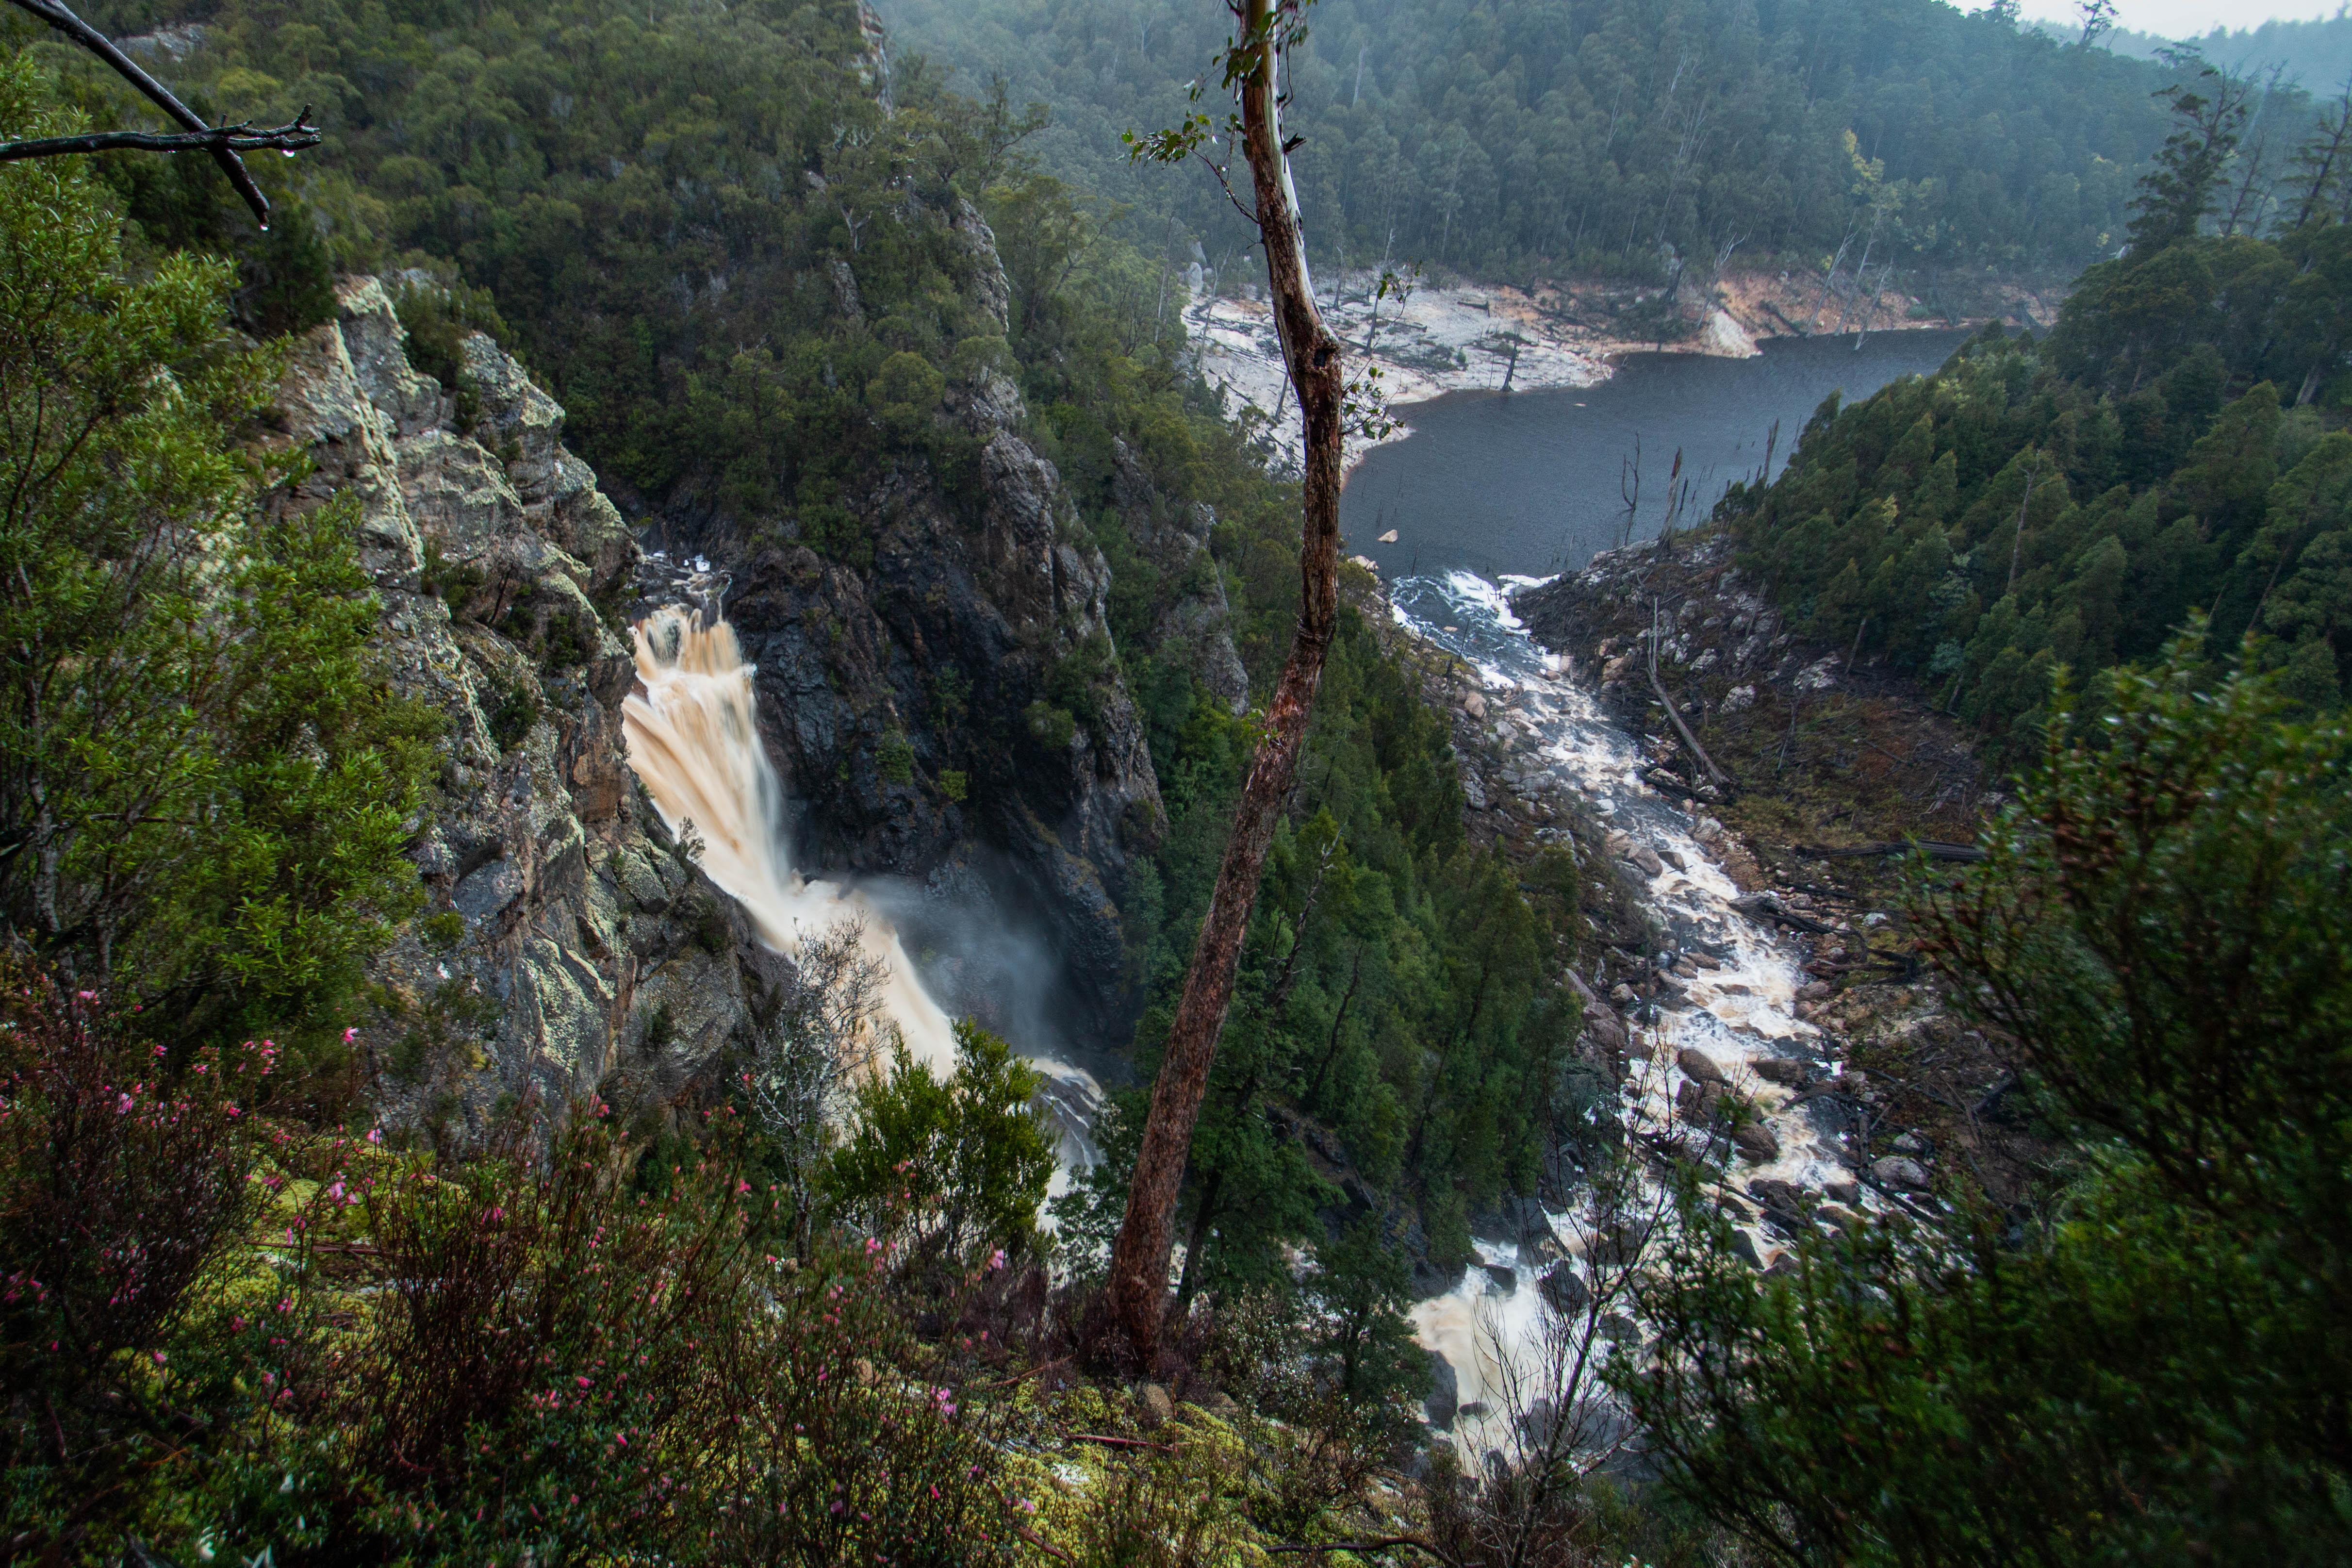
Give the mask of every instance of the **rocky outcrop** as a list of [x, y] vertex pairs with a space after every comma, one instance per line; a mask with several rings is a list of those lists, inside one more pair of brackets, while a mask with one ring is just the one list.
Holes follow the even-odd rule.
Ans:
[[380, 648], [395, 688], [439, 713], [444, 767], [410, 850], [431, 900], [377, 961], [358, 1039], [383, 1115], [457, 1136], [478, 1131], [509, 1096], [557, 1105], [625, 1080], [657, 1100], [677, 1097], [746, 1022], [746, 995], [782, 963], [751, 943], [733, 910], [670, 845], [624, 761], [619, 709], [635, 679], [629, 651], [604, 612], [625, 589], [637, 548], [586, 466], [562, 446], [562, 410], [485, 335], [463, 345], [477, 412], [462, 429], [452, 393], [410, 368], [394, 305], [375, 279], [342, 281], [338, 318], [298, 342], [278, 399], [278, 439], [307, 450], [312, 467], [283, 503], [309, 508], [346, 491], [360, 501], [362, 557], [382, 604]]
[[1152, 483], [1137, 456], [1125, 440], [1114, 437], [1115, 499], [1131, 539], [1158, 576], [1162, 609], [1152, 639], [1160, 657], [1181, 662], [1213, 696], [1237, 716], [1248, 708], [1248, 677], [1232, 638], [1232, 617], [1223, 578], [1208, 547], [1217, 517], [1206, 504], [1181, 505], [1168, 499]]
[[[1122, 900], [1132, 862], [1156, 847], [1164, 816], [1141, 722], [1120, 678], [1107, 615], [1110, 567], [1085, 534], [1059, 472], [1016, 433], [1026, 409], [982, 341], [947, 408], [981, 444], [971, 492], [950, 497], [918, 465], [896, 468], [852, 506], [873, 549], [871, 566], [854, 566], [798, 543], [741, 544], [740, 533], [712, 522], [681, 539], [732, 569], [727, 613], [757, 671], [767, 746], [785, 785], [794, 865], [814, 871], [905, 878], [945, 889], [986, 884], [990, 907], [1027, 922], [1062, 962], [1073, 1025], [1097, 1038], [1120, 1035], [1130, 1000]], [[1003, 326], [1010, 298], [989, 228], [967, 204], [958, 204], [950, 226], [977, 276], [971, 292], [992, 326]]]

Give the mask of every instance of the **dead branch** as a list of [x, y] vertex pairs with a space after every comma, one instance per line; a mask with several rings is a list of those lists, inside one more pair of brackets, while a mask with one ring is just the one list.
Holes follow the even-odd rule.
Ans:
[[[267, 141], [246, 150], [234, 146], [234, 133], [260, 135], [249, 127], [213, 128], [123, 53], [110, 38], [80, 19], [59, 0], [13, 0], [14, 4], [89, 49], [196, 139], [186, 145], [208, 151], [265, 230], [268, 227], [270, 205], [237, 154], [239, 151], [272, 146], [287, 152], [318, 144], [318, 132], [306, 124], [309, 109], [285, 132], [309, 137], [289, 146], [285, 142]], [[6, 154], [13, 159], [101, 149], [59, 147], [53, 153], [17, 151]], [[17, 149], [40, 143], [8, 143]], [[60, 138], [51, 142], [73, 142], [78, 138]]]
[[280, 127], [256, 127], [247, 123], [218, 127], [202, 132], [171, 133], [113, 132], [0, 142], [0, 163], [41, 157], [127, 150], [173, 153], [226, 148], [232, 152], [276, 150], [295, 151], [319, 145], [320, 132], [308, 123], [308, 105], [295, 121]]

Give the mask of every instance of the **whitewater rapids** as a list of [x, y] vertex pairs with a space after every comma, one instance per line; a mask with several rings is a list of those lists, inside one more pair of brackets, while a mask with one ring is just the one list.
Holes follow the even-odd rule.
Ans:
[[[1778, 934], [1733, 906], [1740, 891], [1719, 861], [1720, 826], [1672, 803], [1641, 780], [1641, 743], [1603, 714], [1592, 692], [1575, 682], [1569, 662], [1537, 647], [1510, 608], [1508, 591], [1538, 585], [1540, 579], [1508, 577], [1500, 586], [1468, 572], [1402, 578], [1391, 584], [1393, 618], [1413, 636], [1458, 656], [1476, 669], [1491, 718], [1514, 752], [1503, 776], [1515, 788], [1546, 776], [1569, 783], [1591, 812], [1633, 847], [1647, 846], [1661, 868], [1638, 895], [1676, 949], [1706, 951], [1720, 967], [1700, 970], [1679, 1000], [1660, 1003], [1654, 1021], [1643, 1026], [1620, 1108], [1627, 1123], [1667, 1141], [1706, 1140], [1674, 1120], [1674, 1095], [1685, 1080], [1676, 1058], [1687, 1047], [1710, 1059], [1735, 1090], [1754, 1102], [1778, 1141], [1779, 1153], [1767, 1163], [1735, 1160], [1732, 1184], [1773, 1178], [1813, 1190], [1851, 1175], [1830, 1131], [1790, 1089], [1759, 1076], [1753, 1064], [1766, 1058], [1800, 1058], [1826, 1077], [1841, 1065], [1822, 1060], [1822, 1036], [1794, 1014], [1798, 990], [1808, 978]], [[1522, 1256], [1518, 1244], [1478, 1239], [1477, 1260], [1448, 1292], [1421, 1302], [1412, 1313], [1420, 1342], [1454, 1367], [1461, 1403], [1487, 1408], [1455, 1423], [1455, 1440], [1474, 1462], [1487, 1447], [1508, 1447], [1509, 1415], [1497, 1407], [1509, 1379], [1507, 1360], [1532, 1383], [1544, 1336], [1538, 1280], [1549, 1263]], [[1786, 1248], [1780, 1238], [1752, 1224], [1746, 1229], [1759, 1264], [1768, 1266]], [[1554, 1240], [1581, 1273], [1571, 1215], [1549, 1214]], [[1622, 1319], [1627, 1338], [1640, 1331]]]

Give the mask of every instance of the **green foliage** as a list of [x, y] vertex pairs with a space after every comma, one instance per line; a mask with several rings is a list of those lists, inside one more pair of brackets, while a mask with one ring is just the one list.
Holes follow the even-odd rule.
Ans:
[[1388, 1243], [1370, 1215], [1353, 1222], [1338, 1240], [1318, 1250], [1316, 1268], [1305, 1287], [1321, 1311], [1322, 1333], [1318, 1350], [1335, 1391], [1348, 1405], [1371, 1408], [1384, 1417], [1391, 1436], [1404, 1434], [1417, 1423], [1412, 1406], [1425, 1387], [1429, 1354], [1417, 1343], [1406, 1310], [1412, 1301], [1410, 1271], [1402, 1256]]
[[[1564, 268], [1611, 268], [1649, 277], [1675, 268], [1663, 246], [1703, 267], [1727, 241], [1817, 268], [1873, 219], [1871, 195], [1858, 192], [1849, 132], [1896, 200], [1879, 212], [1875, 256], [1937, 268], [2053, 263], [2074, 269], [2121, 241], [2133, 175], [2164, 139], [2159, 68], [2016, 30], [2013, 16], [1914, 2], [1874, 6], [1848, 0], [1757, 8], [1718, 0], [1694, 9], [1624, 0], [1599, 4], [1319, 0], [1286, 68], [1285, 126], [1305, 136], [1291, 160], [1318, 267], [1414, 258], [1483, 277], [1520, 279]], [[1213, 80], [1232, 28], [1219, 6], [1180, 6], [1134, 13], [1055, 0], [893, 0], [883, 12], [905, 44], [1053, 108], [1055, 123], [1034, 140], [1043, 164], [1066, 181], [1132, 206], [1132, 235], [1158, 251], [1169, 217], [1200, 241], [1224, 281], [1246, 280], [1242, 253], [1255, 237], [1200, 170], [1131, 165], [1126, 133], [1199, 124], [1190, 84]], [[1155, 144], [1162, 154], [1191, 150], [1182, 134]]]
[[[1826, 403], [1807, 427], [1790, 468], [1768, 489], [1734, 487], [1719, 514], [1798, 625], [1822, 641], [1858, 645], [1922, 679], [2012, 763], [2032, 755], [2060, 667], [2093, 671], [2152, 656], [2193, 609], [2210, 612], [2222, 647], [2250, 629], [2269, 639], [2260, 662], [2296, 671], [2291, 689], [2314, 709], [2336, 702], [2352, 669], [2351, 607], [2336, 583], [2351, 538], [2346, 480], [2352, 447], [2340, 429], [2352, 327], [2352, 230], [2327, 215], [2265, 240], [2247, 235], [2194, 237], [2089, 268], [2046, 341], [1980, 332], [1934, 377], [1903, 379], [1851, 408]], [[2197, 138], [2213, 106], [2183, 97], [2183, 136]], [[2150, 177], [2149, 203], [2180, 201], [2179, 172]]]
[[489, 694], [494, 700], [485, 717], [493, 741], [503, 751], [510, 750], [526, 740], [538, 722], [541, 711], [537, 695], [525, 682], [519, 681], [493, 687]]
[[850, 1130], [823, 1174], [820, 1195], [828, 1212], [892, 1247], [898, 1260], [968, 1274], [1034, 1249], [1039, 1242], [1038, 1215], [1055, 1165], [1055, 1141], [1033, 1107], [1044, 1081], [1004, 1042], [966, 1019], [954, 1026], [959, 1061], [953, 1073], [943, 1079], [898, 1044], [888, 1073], [871, 1078], [856, 1093]]
[[1024, 711], [1024, 718], [1030, 735], [1047, 752], [1058, 753], [1068, 750], [1076, 734], [1077, 719], [1067, 710], [1041, 699], [1031, 703]]
[[[420, 896], [403, 850], [431, 763], [427, 710], [392, 696], [367, 647], [376, 607], [352, 543], [358, 506], [344, 500], [301, 515], [264, 510], [261, 491], [284, 473], [229, 445], [232, 431], [271, 395], [276, 355], [241, 348], [226, 322], [226, 269], [179, 255], [134, 282], [121, 266], [116, 215], [89, 179], [51, 161], [0, 168], [0, 387], [10, 438], [0, 449], [0, 558], [12, 588], [0, 601], [0, 626], [14, 652], [0, 693], [0, 900], [21, 941], [126, 974], [190, 1037], [332, 1023], [361, 963]], [[0, 123], [30, 125], [30, 79], [20, 58], [0, 79]]]
[[202, 1050], [172, 1074], [128, 1011], [18, 972], [1, 991], [0, 1076], [12, 1112], [0, 1122], [0, 1361], [12, 1398], [0, 1412], [0, 1447], [15, 1546], [65, 1562], [113, 1562], [129, 1532], [173, 1560], [476, 1563], [527, 1552], [541, 1561], [1009, 1563], [1002, 1462], [950, 1391], [899, 1373], [918, 1359], [877, 1260], [821, 1250], [797, 1267], [763, 1252], [775, 1203], [743, 1179], [724, 1120], [703, 1130], [703, 1152], [670, 1139], [664, 1182], [618, 1181], [635, 1153], [600, 1105], [582, 1105], [562, 1129], [514, 1127], [465, 1164], [389, 1152], [374, 1138], [317, 1135], [266, 1116], [277, 1049]]
[[942, 796], [950, 803], [961, 804], [968, 798], [969, 782], [967, 773], [960, 770], [941, 770], [937, 780]]
[[2352, 1468], [2330, 1417], [2347, 1377], [2347, 1107], [2342, 1043], [2352, 972], [2343, 887], [2352, 737], [2340, 720], [2294, 724], [2273, 683], [2237, 673], [2208, 689], [2193, 639], [2148, 674], [2119, 672], [2106, 683], [2103, 745], [2073, 745], [2053, 723], [2046, 762], [1986, 839], [1988, 863], [1919, 889], [1918, 921], [1961, 998], [2016, 1045], [2016, 1063], [2080, 1162], [2070, 1191], [2023, 1220], [1963, 1207], [1944, 1222], [1891, 1216], [1834, 1242], [1805, 1242], [1795, 1274], [1764, 1281], [1729, 1254], [1723, 1222], [1693, 1205], [1645, 1301], [1664, 1331], [1655, 1371], [1620, 1368], [1619, 1382], [1675, 1462], [1691, 1500], [1793, 1563], [2326, 1563], [2352, 1547]]
[[[972, 301], [982, 257], [961, 205], [990, 185], [1020, 125], [994, 108], [943, 98], [916, 61], [893, 69], [891, 114], [868, 86], [856, 7], [844, 0], [758, 0], [745, 6], [642, 8], [610, 0], [572, 0], [520, 13], [468, 11], [410, 0], [310, 26], [257, 0], [201, 6], [206, 41], [176, 68], [174, 85], [263, 119], [314, 105], [327, 140], [300, 162], [339, 266], [421, 265], [433, 280], [404, 290], [400, 305], [418, 367], [468, 403], [456, 343], [463, 330], [482, 328], [520, 348], [568, 411], [567, 439], [617, 492], [788, 530], [837, 560], [870, 562], [872, 525], [858, 506], [893, 460], [919, 458], [951, 485], [977, 460], [971, 438], [940, 415], [951, 365], [975, 369], [1003, 329]], [[92, 73], [67, 65], [102, 113], [138, 117]]]
[[877, 746], [877, 768], [886, 782], [909, 786], [914, 782], [915, 758], [911, 742], [903, 731], [894, 728], [886, 731]]

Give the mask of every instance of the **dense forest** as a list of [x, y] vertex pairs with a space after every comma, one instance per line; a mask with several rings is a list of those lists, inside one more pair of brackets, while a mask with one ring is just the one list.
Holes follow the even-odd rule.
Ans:
[[[210, 113], [281, 121], [311, 104], [329, 133], [317, 152], [256, 163], [277, 220], [264, 233], [201, 161], [114, 154], [0, 163], [0, 1557], [177, 1563], [1360, 1561], [1614, 1565], [2340, 1561], [2347, 1531], [2344, 831], [2352, 445], [2343, 429], [2346, 150], [2341, 119], [2276, 142], [2274, 185], [2234, 156], [2256, 105], [2193, 77], [2151, 110], [2157, 78], [1939, 7], [1577, 28], [1542, 7], [1323, 8], [1301, 65], [1309, 229], [1351, 262], [1415, 255], [1465, 270], [1898, 246], [1906, 266], [2073, 265], [2096, 258], [2049, 337], [1979, 333], [1942, 374], [1824, 408], [1786, 474], [1719, 514], [1792, 622], [1919, 676], [2008, 763], [2049, 742], [2002, 820], [1958, 877], [1922, 871], [1911, 889], [1906, 976], [1937, 970], [1964, 1020], [2011, 1045], [2017, 1100], [2053, 1152], [2028, 1199], [1888, 1197], [1874, 1219], [1777, 1216], [1789, 1246], [1769, 1274], [1731, 1238], [1723, 1171], [1650, 1162], [1613, 1118], [1612, 1061], [1582, 1041], [1571, 961], [1613, 872], [1563, 847], [1509, 862], [1468, 843], [1448, 726], [1381, 628], [1344, 612], [1299, 775], [1273, 849], [1179, 1214], [1183, 1318], [1163, 1374], [1187, 1405], [1089, 1338], [1094, 1248], [1118, 1219], [1141, 1091], [1126, 1090], [1097, 1128], [1107, 1160], [1054, 1211], [1036, 1082], [1007, 1041], [958, 1027], [955, 1064], [788, 1094], [775, 1061], [826, 1042], [820, 947], [708, 1082], [615, 1076], [569, 1106], [509, 1098], [494, 1137], [460, 1146], [400, 1117], [352, 1041], [382, 991], [365, 974], [394, 933], [446, 958], [468, 928], [453, 910], [419, 918], [415, 851], [456, 772], [438, 713], [399, 696], [380, 647], [358, 497], [304, 498], [274, 418], [280, 377], [306, 343], [336, 339], [337, 274], [378, 273], [467, 439], [495, 442], [470, 367], [486, 331], [520, 353], [631, 519], [734, 559], [791, 547], [850, 580], [875, 570], [877, 493], [968, 508], [980, 440], [957, 415], [1017, 384], [1020, 434], [1058, 466], [1069, 541], [1108, 562], [1108, 638], [1066, 650], [1024, 718], [1030, 740], [1064, 749], [1132, 699], [1165, 815], [1122, 892], [1133, 1058], [1146, 1083], [1297, 603], [1298, 493], [1267, 475], [1183, 368], [1181, 326], [1157, 307], [1177, 225], [1232, 247], [1198, 181], [1181, 200], [1087, 148], [1094, 130], [1171, 121], [1177, 65], [1155, 97], [1107, 97], [1143, 61], [1205, 60], [1212, 19], [1173, 10], [1096, 34], [1041, 12], [1024, 40], [1034, 72], [1094, 83], [1057, 131], [1016, 109], [1029, 79], [961, 97], [903, 56], [894, 67], [856, 7], [788, 0], [641, 12], [616, 0], [562, 0], [529, 14], [425, 0], [110, 0], [100, 16]], [[1449, 1273], [1473, 1257], [1471, 1217], [1588, 1163], [1596, 1189], [1657, 1178], [1667, 1229], [1608, 1225], [1584, 1238], [1592, 1270], [1615, 1268], [1645, 1328], [1610, 1330], [1612, 1404], [1508, 1412], [1547, 1457], [1517, 1468], [1431, 1456], [1404, 1310], [1415, 1255]], [[15, 19], [0, 67], [0, 135], [146, 122], [89, 59]], [[512, 631], [534, 660], [574, 665], [584, 633], [480, 608], [444, 563], [410, 598], [485, 646]], [[1242, 701], [1214, 692], [1163, 631], [1164, 610], [1214, 581], [1230, 605]], [[1594, 1409], [1642, 1422], [1639, 1464], [1603, 1472], [1552, 1440]], [[690, 835], [652, 844], [654, 885], [692, 890]], [[722, 913], [690, 908], [677, 941], [714, 960], [731, 942]], [[1210, 547], [1166, 568], [1157, 526], [1200, 519]], [[2109, 669], [2069, 713], [2056, 671]], [[1123, 225], [1089, 191], [1150, 198]]]
[[2222, 176], [2247, 110], [2189, 93], [2178, 133], [2141, 194], [2130, 254], [2086, 270], [2045, 339], [1985, 330], [1937, 376], [1906, 379], [1849, 408], [1827, 403], [1806, 429], [1790, 468], [1768, 489], [1736, 487], [1720, 513], [1777, 595], [1818, 637], [1876, 653], [1921, 679], [2013, 760], [2033, 750], [2062, 666], [2081, 674], [2152, 657], [2194, 612], [2204, 614], [2218, 652], [2258, 633], [2257, 665], [2283, 668], [2287, 690], [2312, 710], [2336, 706], [2352, 675], [2344, 584], [2352, 438], [2342, 430], [2352, 256], [2341, 118], [2294, 152], [2268, 203], [2279, 216], [2262, 234], [2213, 232], [2236, 195]]
[[[1594, 5], [1324, 0], [1293, 66], [1291, 120], [1304, 138], [1294, 162], [1312, 247], [1347, 268], [1414, 262], [1504, 282], [1571, 270], [1662, 275], [1680, 258], [1703, 270], [1727, 261], [1820, 268], [1837, 254], [1853, 268], [1865, 252], [1925, 284], [1956, 269], [2077, 268], [2120, 245], [2134, 178], [2165, 135], [2157, 68], [2021, 30], [1996, 7], [1969, 15], [1934, 0], [1727, 0], [1689, 7], [1622, 0]], [[1013, 100], [1049, 104], [1055, 123], [1035, 142], [1047, 168], [1097, 195], [1132, 205], [1134, 231], [1149, 247], [1182, 230], [1230, 277], [1249, 233], [1205, 177], [1128, 168], [1120, 132], [1175, 121], [1225, 28], [1222, 11], [1193, 5], [1105, 5], [1087, 0], [893, 0], [883, 8], [903, 47], [928, 54], [974, 92], [1001, 77]]]
[[[2337, 96], [2352, 79], [2352, 19], [2341, 8], [2331, 17], [2305, 20], [2272, 18], [2250, 28], [2226, 29], [2218, 25], [2204, 36], [2175, 41], [2120, 27], [2104, 35], [2104, 46], [2116, 53], [2152, 61], [2168, 50], [2190, 46], [2208, 62], [2247, 78], [2266, 79], [2276, 69], [2284, 82], [2300, 86], [2317, 99]], [[2080, 37], [2079, 29], [2046, 28], [2067, 41]]]

